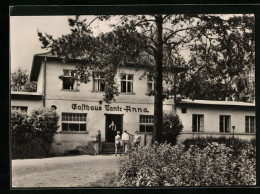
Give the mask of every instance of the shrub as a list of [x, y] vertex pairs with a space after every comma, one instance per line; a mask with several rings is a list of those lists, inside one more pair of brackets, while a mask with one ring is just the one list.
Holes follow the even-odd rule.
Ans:
[[53, 140], [54, 135], [59, 127], [58, 123], [59, 119], [59, 117], [56, 112], [57, 111], [52, 111], [48, 109], [41, 108], [36, 110], [32, 111], [31, 116], [32, 121], [33, 119], [35, 130], [36, 136], [36, 140], [35, 149], [39, 154], [41, 156], [49, 156], [50, 150], [51, 152], [51, 147]]
[[183, 126], [177, 114], [171, 113], [164, 113], [163, 117], [162, 134], [162, 139], [164, 143], [165, 141], [172, 144], [173, 145], [175, 145], [178, 137], [180, 134], [183, 128]]
[[40, 108], [42, 109], [34, 110], [30, 116], [24, 113], [16, 111], [11, 111], [11, 122], [12, 144], [12, 158], [25, 158], [44, 157], [49, 156], [51, 149], [51, 143], [52, 145], [54, 135], [59, 126], [58, 127], [58, 123], [59, 117], [56, 112], [46, 109]]
[[142, 147], [131, 149], [128, 156], [123, 157], [120, 161], [120, 165], [117, 180], [117, 185], [120, 186], [177, 186], [223, 186], [246, 185], [254, 185], [256, 182], [256, 155], [255, 148], [250, 144], [249, 144], [241, 150], [241, 154], [237, 156], [233, 155], [233, 150], [223, 144], [214, 143], [208, 143], [208, 145], [202, 149], [192, 145], [186, 152], [184, 144], [179, 144], [172, 146], [169, 144], [158, 144], [156, 143], [150, 146]]
[[12, 111], [11, 114], [11, 132], [12, 152], [12, 156], [16, 158], [31, 157], [32, 157], [32, 151], [34, 147], [31, 143], [34, 137], [34, 134], [33, 123], [29, 116], [25, 113], [24, 113], [17, 111]]
[[236, 155], [240, 154], [242, 149], [248, 146], [249, 143], [255, 147], [255, 144], [253, 140], [249, 141], [241, 139], [235, 138], [234, 139], [230, 137], [231, 138], [227, 138], [224, 136], [220, 136], [222, 137], [212, 137], [200, 138], [202, 137], [192, 138], [186, 139], [183, 143], [185, 146], [186, 150], [190, 148], [191, 145], [196, 145], [198, 148], [203, 149], [210, 143], [216, 142], [219, 144], [223, 144], [227, 146], [227, 147], [231, 147], [235, 155]]

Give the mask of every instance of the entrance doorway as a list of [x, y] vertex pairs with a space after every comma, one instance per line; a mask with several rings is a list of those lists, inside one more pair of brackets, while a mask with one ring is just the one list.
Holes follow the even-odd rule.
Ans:
[[123, 129], [123, 115], [115, 114], [106, 114], [106, 134], [105, 136], [106, 142], [114, 142], [114, 141], [117, 131], [120, 131], [120, 135], [122, 135]]

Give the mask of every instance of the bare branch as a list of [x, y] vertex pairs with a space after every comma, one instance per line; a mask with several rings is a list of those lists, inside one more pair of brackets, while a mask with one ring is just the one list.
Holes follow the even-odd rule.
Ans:
[[148, 19], [150, 20], [144, 19], [146, 20], [142, 20], [135, 24], [135, 26], [142, 26], [139, 24], [145, 23], [150, 21], [151, 22], [155, 22], [155, 20]]
[[164, 20], [168, 17], [172, 15], [170, 14], [165, 15], [162, 19]]
[[157, 52], [156, 48], [151, 45], [148, 45], [148, 47], [152, 49], [154, 53], [151, 54], [153, 54]]
[[98, 15], [97, 17], [92, 20], [88, 25], [85, 26], [88, 27], [95, 21], [95, 20], [100, 19]]
[[165, 43], [175, 34], [179, 32], [188, 30], [195, 29], [195, 27], [191, 28], [185, 28], [177, 30], [173, 32], [166, 37], [165, 36], [164, 43]]

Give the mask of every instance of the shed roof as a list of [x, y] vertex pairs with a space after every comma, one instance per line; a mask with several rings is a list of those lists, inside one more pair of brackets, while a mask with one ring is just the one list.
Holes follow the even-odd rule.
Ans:
[[183, 99], [177, 103], [177, 105], [180, 104], [190, 104], [207, 105], [212, 105], [229, 106], [245, 106], [254, 107], [255, 105], [255, 103], [251, 103], [236, 101], [221, 101], [205, 100], [195, 100], [187, 99]]
[[40, 99], [38, 100], [42, 99], [42, 97], [43, 95], [39, 93], [33, 92], [27, 92], [15, 91], [11, 91], [11, 98], [14, 99]]

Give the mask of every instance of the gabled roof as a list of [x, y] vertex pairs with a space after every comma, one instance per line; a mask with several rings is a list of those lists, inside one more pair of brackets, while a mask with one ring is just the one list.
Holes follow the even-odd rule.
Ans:
[[58, 58], [58, 57], [54, 55], [50, 52], [46, 52], [46, 53], [35, 54], [33, 57], [32, 67], [31, 70], [30, 77], [30, 81], [37, 81], [37, 80], [41, 66], [42, 62], [46, 56], [46, 58], [53, 58], [55, 59]]
[[[59, 60], [63, 59], [61, 58], [56, 54], [53, 54], [49, 51], [50, 52], [36, 54], [34, 55], [33, 60], [30, 76], [30, 80], [33, 81], [37, 81], [37, 80], [40, 70], [42, 62], [45, 58]], [[131, 63], [128, 63], [123, 65], [125, 67], [142, 68], [151, 68], [151, 65], [142, 64], [142, 65], [135, 64]], [[187, 70], [186, 69], [185, 67], [175, 67], [173, 68], [167, 69], [168, 72], [177, 73]], [[74, 59], [76, 60], [72, 60], [73, 62], [81, 60], [79, 59]]]
[[179, 104], [192, 104], [197, 105], [195, 104], [200, 105], [211, 105], [228, 106], [244, 106], [255, 107], [255, 103], [251, 103], [235, 101], [221, 101], [205, 100], [196, 100], [184, 99], [180, 100], [182, 101], [177, 102], [177, 106]]

